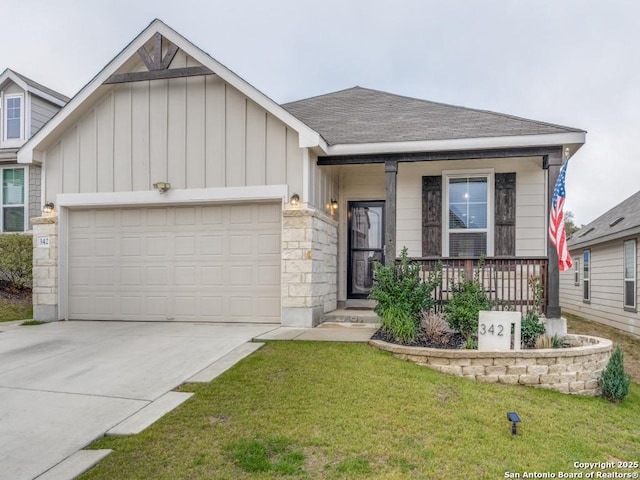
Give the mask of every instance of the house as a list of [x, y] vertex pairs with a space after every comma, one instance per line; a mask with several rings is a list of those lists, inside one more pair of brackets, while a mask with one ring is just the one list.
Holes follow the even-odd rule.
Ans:
[[560, 298], [563, 309], [567, 312], [614, 327], [635, 335], [640, 336], [640, 316], [638, 312], [638, 290], [637, 286], [638, 252], [638, 242], [640, 238], [640, 191], [639, 191], [588, 224], [584, 226], [569, 239], [567, 244], [573, 260], [573, 268], [560, 274]]
[[54, 213], [33, 220], [37, 243], [34, 254], [34, 316], [44, 320], [71, 319], [170, 320], [238, 322], [273, 322], [294, 326], [314, 326], [339, 306], [357, 306], [371, 289], [373, 261], [392, 262], [404, 245], [429, 270], [437, 258], [446, 258], [447, 275], [473, 268], [483, 255], [492, 292], [521, 306], [530, 304], [526, 278], [536, 274], [544, 283], [547, 316], [559, 319], [557, 258], [547, 242], [548, 202], [566, 150], [573, 155], [586, 141], [582, 130], [495, 113], [435, 103], [357, 87], [280, 106], [159, 20], [155, 20], [66, 105], [62, 111], [26, 143], [17, 156], [23, 166], [41, 162], [45, 171], [43, 201], [55, 203]]
[[17, 150], [68, 102], [68, 98], [10, 69], [5, 69], [0, 76], [0, 176], [2, 183], [0, 198], [0, 232], [22, 232], [30, 230], [29, 218], [41, 216], [41, 168], [37, 161], [27, 165], [17, 165]]

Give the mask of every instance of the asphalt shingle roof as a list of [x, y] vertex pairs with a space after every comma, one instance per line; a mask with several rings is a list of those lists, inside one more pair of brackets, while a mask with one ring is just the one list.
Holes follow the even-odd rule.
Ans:
[[358, 87], [348, 89], [285, 104], [281, 106], [320, 134], [329, 145], [434, 140], [548, 134], [575, 132], [583, 132], [583, 130], [526, 119], [499, 113], [444, 104]]
[[631, 235], [634, 229], [640, 228], [640, 191], [639, 191], [588, 224], [584, 226], [569, 239], [567, 243], [570, 248], [584, 243], [596, 241], [600, 239], [606, 241], [610, 236], [614, 236], [618, 237], [628, 230]]
[[62, 101], [62, 102], [69, 103], [70, 98], [37, 82], [36, 82], [25, 76], [13, 70], [7, 69], [17, 76], [27, 84], [32, 87], [50, 95]]

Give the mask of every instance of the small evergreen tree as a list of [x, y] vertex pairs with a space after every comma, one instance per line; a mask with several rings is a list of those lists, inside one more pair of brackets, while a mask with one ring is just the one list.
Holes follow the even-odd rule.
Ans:
[[630, 378], [624, 371], [623, 358], [623, 354], [618, 344], [608, 363], [600, 378], [602, 394], [606, 399], [614, 403], [622, 401], [628, 393]]

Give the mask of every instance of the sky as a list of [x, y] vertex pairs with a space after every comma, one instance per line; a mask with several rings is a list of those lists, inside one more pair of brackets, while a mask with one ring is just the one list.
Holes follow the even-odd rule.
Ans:
[[574, 213], [576, 225], [588, 223], [640, 189], [640, 165], [633, 145], [640, 131], [640, 2], [633, 0], [277, 0], [152, 0], [2, 0], [5, 21], [0, 31], [0, 70], [8, 67], [66, 95], [73, 96], [155, 18], [160, 19], [272, 99], [281, 103], [358, 86], [445, 103], [494, 111], [587, 130], [586, 144], [572, 157], [566, 176], [566, 209]]

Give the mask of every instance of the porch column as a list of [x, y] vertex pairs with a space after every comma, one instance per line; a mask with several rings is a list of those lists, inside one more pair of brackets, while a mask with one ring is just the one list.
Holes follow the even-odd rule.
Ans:
[[[558, 255], [556, 249], [551, 243], [547, 230], [546, 234], [547, 238], [548, 260], [547, 295], [547, 310], [546, 314], [547, 318], [556, 319], [561, 318], [561, 308], [559, 304], [559, 270]], [[562, 164], [562, 150], [551, 152], [545, 157], [545, 163], [548, 169], [548, 197], [547, 222], [549, 221], [549, 212], [551, 207], [554, 189]]]
[[385, 217], [385, 265], [389, 266], [394, 263], [396, 254], [396, 208], [397, 186], [397, 174], [398, 164], [397, 160], [385, 160], [385, 166], [386, 188]]

